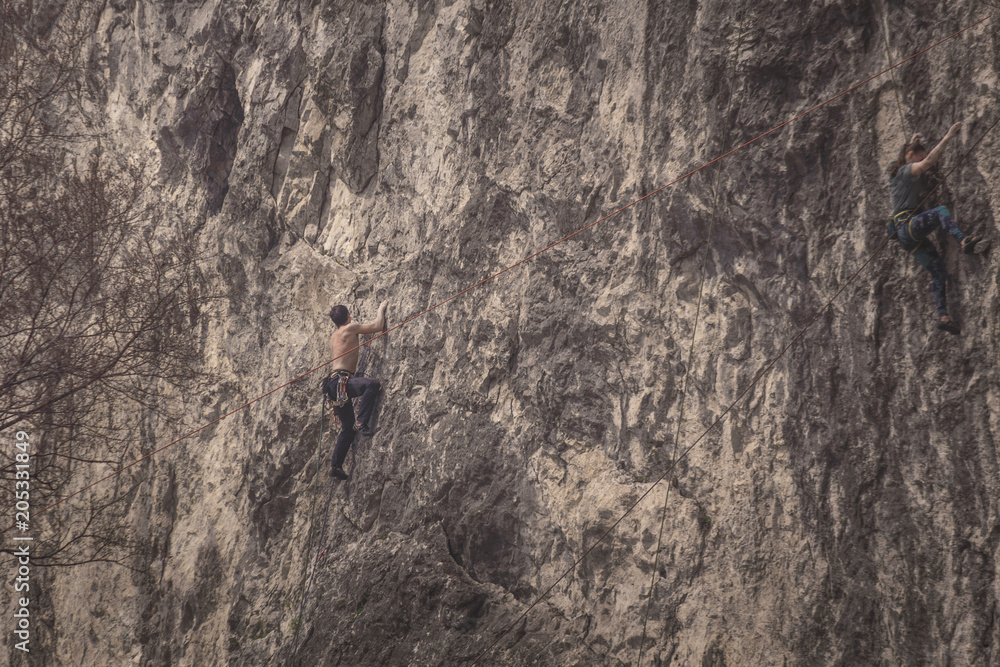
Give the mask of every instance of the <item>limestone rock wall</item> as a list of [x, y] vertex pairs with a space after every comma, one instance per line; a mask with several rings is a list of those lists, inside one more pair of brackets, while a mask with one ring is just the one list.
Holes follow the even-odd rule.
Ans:
[[[149, 478], [132, 511], [137, 530], [149, 535], [151, 580], [99, 565], [53, 577], [49, 591], [54, 621], [45, 664], [240, 665], [468, 665], [607, 530], [691, 442], [696, 439], [877, 248], [889, 201], [885, 171], [907, 134], [920, 130], [935, 142], [956, 119], [967, 124], [945, 158], [949, 168], [999, 114], [997, 24], [988, 21], [880, 78], [656, 195], [393, 332], [372, 348], [386, 392], [377, 437], [357, 444], [329, 504], [331, 435], [319, 447], [320, 371], [144, 463]], [[391, 323], [399, 323], [881, 70], [989, 13], [981, 2], [791, 2], [419, 0], [415, 2], [121, 2], [105, 4], [89, 49], [103, 76], [89, 107], [106, 118], [111, 149], [147, 156], [156, 166], [166, 202], [198, 224], [216, 289], [226, 298], [204, 314], [206, 359], [220, 380], [206, 396], [189, 397], [191, 425], [198, 426], [327, 360], [328, 307], [343, 302], [364, 320], [389, 298]], [[940, 238], [950, 278], [949, 295], [964, 334], [953, 338], [935, 329], [928, 277], [905, 253], [891, 245], [649, 496], [484, 659], [484, 664], [609, 665], [649, 665], [998, 664], [997, 602], [1000, 276], [995, 255], [968, 257]], [[999, 130], [959, 167], [940, 196], [965, 227], [997, 237]], [[648, 619], [645, 612], [664, 507], [661, 547]]]

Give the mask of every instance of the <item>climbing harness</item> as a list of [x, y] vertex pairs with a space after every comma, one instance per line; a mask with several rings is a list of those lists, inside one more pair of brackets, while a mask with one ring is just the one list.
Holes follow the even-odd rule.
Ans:
[[334, 409], [331, 414], [331, 426], [339, 424], [340, 420], [336, 409], [341, 407], [348, 403], [350, 399], [347, 390], [348, 381], [356, 375], [345, 369], [335, 369], [329, 377], [324, 378], [321, 385], [324, 398], [324, 405], [328, 400]]
[[329, 400], [333, 407], [342, 407], [349, 399], [347, 392], [347, 387], [348, 381], [355, 375], [349, 371], [344, 369], [336, 369], [326, 378], [322, 382], [322, 388], [324, 396]]
[[885, 224], [886, 235], [891, 239], [898, 239], [899, 230], [912, 219], [912, 214], [915, 209], [906, 209], [899, 212], [889, 219]]
[[[899, 212], [886, 223], [886, 232], [889, 239], [894, 239], [900, 242], [902, 248], [913, 255], [923, 244], [925, 239], [914, 240], [912, 234], [912, 222], [915, 216], [913, 214], [916, 209], [907, 209]], [[905, 227], [906, 231], [906, 235], [909, 240], [908, 244], [900, 239], [899, 232]]]

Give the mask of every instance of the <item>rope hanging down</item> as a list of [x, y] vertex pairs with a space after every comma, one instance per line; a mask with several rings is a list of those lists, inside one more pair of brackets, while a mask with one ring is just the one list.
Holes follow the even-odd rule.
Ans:
[[[472, 662], [474, 666], [487, 654], [542, 600], [600, 544], [607, 538], [610, 534], [695, 447], [726, 418], [732, 409], [770, 370], [832, 304], [840, 295], [881, 253], [891, 241], [891, 237], [886, 237], [874, 252], [796, 334], [793, 338], [786, 343], [775, 357], [764, 366], [753, 379], [737, 396], [714, 422], [699, 435], [643, 494], [627, 508], [623, 514], [553, 583]], [[968, 157], [1000, 122], [1000, 115], [994, 122], [956, 164], [920, 202], [913, 210], [918, 210]], [[901, 228], [909, 220], [904, 220], [897, 229]]]
[[[320, 478], [322, 451], [326, 413], [326, 405], [327, 401], [326, 394], [321, 391], [321, 416], [319, 434], [319, 439], [316, 452], [316, 469], [314, 474], [312, 498], [310, 510], [309, 531], [305, 551], [307, 555], [311, 550], [313, 543], [312, 539], [315, 522], [315, 505], [316, 497], [315, 482]], [[319, 555], [312, 561], [304, 576], [298, 616], [292, 641], [296, 641], [301, 628], [305, 601], [312, 584], [316, 563], [319, 559]], [[324, 508], [327, 516], [336, 480], [331, 480], [330, 488]], [[317, 541], [321, 546], [325, 536], [326, 522], [325, 518]]]
[[[879, 31], [883, 38], [887, 60], [891, 65], [892, 59], [890, 45], [890, 37], [888, 17], [888, 6], [884, 4], [884, 11], [882, 11], [883, 3], [879, 0], [873, 0], [873, 3], [877, 3], [875, 10], [877, 14], [881, 14], [883, 20], [879, 27]], [[893, 85], [893, 90], [898, 114], [900, 119], [901, 129], [905, 142], [908, 136], [900, 95], [900, 89], [895, 77], [894, 70], [890, 75]]]
[[[167, 449], [201, 432], [290, 385], [327, 366], [336, 360], [404, 326], [430, 312], [485, 284], [601, 223], [633, 207], [677, 183], [686, 179], [726, 157], [755, 143], [816, 110], [852, 92], [863, 85], [988, 20], [992, 16], [988, 15], [981, 19], [938, 41], [891, 66], [882, 70], [858, 83], [708, 162], [589, 224], [503, 269], [412, 316], [363, 344], [354, 347], [340, 355], [304, 372], [298, 376], [231, 410], [140, 458], [106, 475], [63, 498], [36, 511], [35, 515], [42, 514]], [[13, 523], [0, 531], [0, 536], [16, 527]]]
[[[694, 357], [695, 343], [703, 300], [703, 296], [709, 253], [711, 248], [717, 216], [722, 170], [721, 162], [716, 168], [716, 177], [714, 187], [712, 212], [700, 272], [697, 303], [685, 371], [681, 385], [679, 413], [670, 461], [675, 460], [680, 442], [688, 380]], [[652, 604], [657, 578], [658, 564], [671, 486], [667, 485], [665, 491], [648, 595], [643, 616], [642, 632], [638, 652], [637, 667], [641, 667], [642, 663], [649, 613]], [[744, 22], [746, 17], [743, 0], [737, 9], [738, 23], [737, 38], [729, 84], [729, 99], [727, 105], [725, 130], [722, 136], [722, 151], [726, 150], [729, 144], [728, 139], [732, 123], [732, 112], [735, 95], [734, 85], [738, 69], [740, 50], [742, 45]]]

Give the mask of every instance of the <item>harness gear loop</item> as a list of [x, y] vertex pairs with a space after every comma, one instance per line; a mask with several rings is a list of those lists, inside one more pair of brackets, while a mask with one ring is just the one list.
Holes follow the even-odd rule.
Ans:
[[886, 223], [885, 227], [888, 238], [898, 238], [899, 229], [908, 222], [907, 216], [911, 216], [914, 209], [905, 209], [893, 215]]
[[337, 369], [324, 381], [323, 385], [324, 393], [331, 402], [334, 407], [340, 407], [347, 403], [349, 399], [347, 391], [347, 383], [355, 375], [347, 370], [341, 369]]
[[[914, 246], [908, 250], [911, 254], [915, 253], [921, 246], [923, 242], [922, 239], [914, 243], [911, 227], [914, 216], [915, 209], [904, 209], [893, 216], [886, 224], [887, 235], [891, 238], [899, 240], [899, 231], [904, 225], [906, 228], [907, 235]], [[906, 245], [901, 244], [906, 250]]]
[[339, 417], [335, 409], [341, 407], [350, 400], [348, 395], [347, 388], [348, 381], [355, 375], [346, 369], [336, 369], [328, 377], [323, 380], [322, 385], [323, 393], [326, 400], [329, 400], [334, 409], [331, 413], [331, 425], [336, 425], [340, 423]]

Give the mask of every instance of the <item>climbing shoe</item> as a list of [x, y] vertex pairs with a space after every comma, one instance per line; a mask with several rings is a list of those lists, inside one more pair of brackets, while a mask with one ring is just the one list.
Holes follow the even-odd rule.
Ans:
[[984, 241], [984, 237], [980, 235], [981, 236], [966, 236], [962, 241], [961, 245], [962, 251], [966, 254], [980, 254], [986, 251], [989, 246], [988, 242]]
[[332, 468], [333, 477], [340, 480], [346, 480], [349, 478], [348, 474], [344, 471], [342, 467], [336, 466]]
[[363, 436], [367, 437], [371, 437], [377, 432], [366, 424], [362, 423], [358, 423], [354, 426], [356, 431]]
[[960, 329], [959, 324], [951, 320], [947, 321], [943, 321], [939, 320], [937, 323], [937, 328], [941, 330], [945, 331], [954, 335], [958, 335], [960, 333]]

